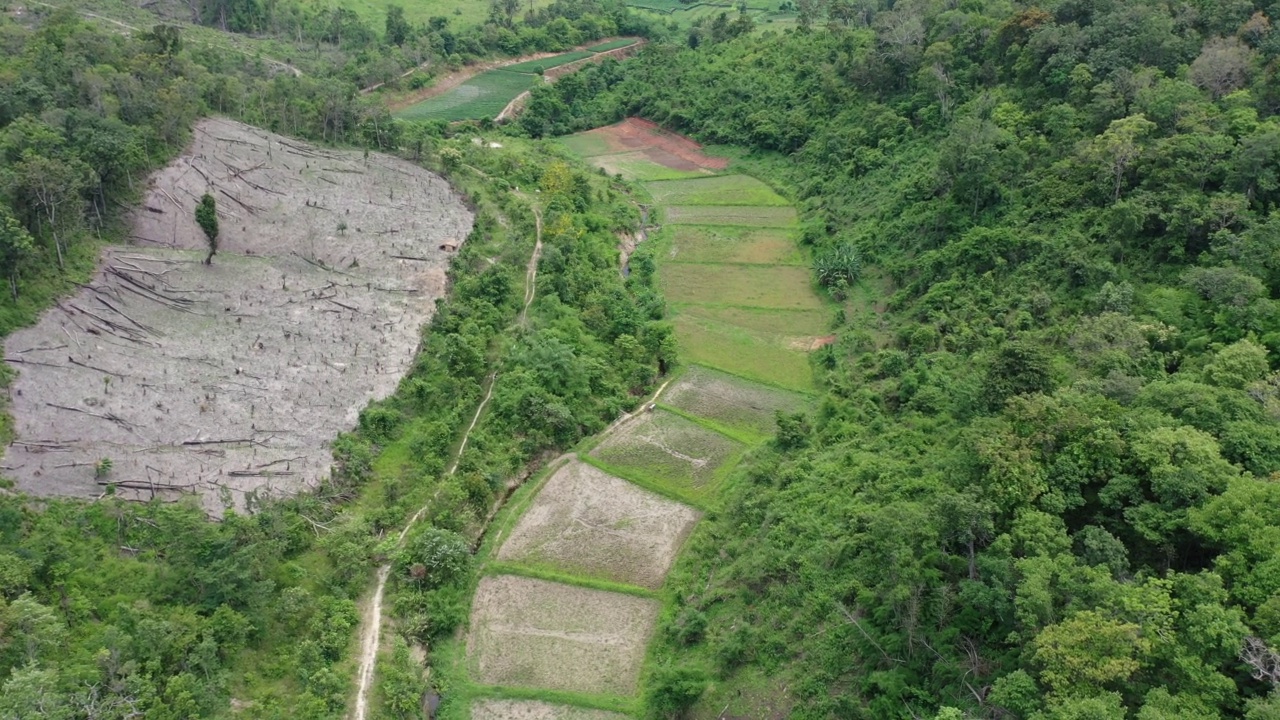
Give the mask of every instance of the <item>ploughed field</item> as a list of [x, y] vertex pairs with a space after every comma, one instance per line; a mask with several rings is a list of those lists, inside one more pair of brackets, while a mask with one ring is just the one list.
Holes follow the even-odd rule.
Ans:
[[[391, 393], [413, 358], [421, 328], [445, 289], [445, 271], [451, 254], [470, 232], [474, 216], [444, 179], [402, 160], [379, 154], [323, 149], [224, 119], [198, 122], [188, 151], [150, 179], [142, 204], [132, 215], [131, 245], [106, 248], [97, 274], [86, 287], [47, 312], [35, 326], [12, 334], [5, 343], [5, 358], [19, 374], [11, 386], [17, 438], [3, 460], [23, 491], [44, 495], [92, 495], [108, 491], [144, 498], [200, 493], [211, 512], [245, 504], [256, 494], [294, 492], [315, 483], [329, 471], [331, 439], [354, 425], [364, 404]], [[194, 219], [194, 206], [206, 191], [217, 201], [221, 245], [212, 265], [204, 265], [205, 239]]]
[[[668, 226], [645, 242], [659, 243], [659, 270], [669, 304], [675, 308], [681, 356], [687, 363], [653, 399], [556, 463], [518, 493], [492, 527], [465, 639], [451, 642], [438, 655], [455, 659], [449, 699], [441, 717], [481, 720], [610, 720], [641, 715], [646, 671], [646, 651], [658, 617], [672, 601], [665, 589], [666, 578], [702, 515], [713, 508], [741, 457], [776, 433], [776, 414], [804, 411], [812, 397], [792, 389], [810, 386], [806, 353], [818, 339], [825, 310], [809, 287], [808, 271], [785, 222], [729, 225], [672, 224], [673, 209], [684, 208], [794, 219], [794, 210], [765, 184], [743, 175], [723, 174], [725, 161], [704, 155], [695, 143], [635, 119], [565, 139], [564, 143], [600, 167], [640, 169], [629, 177], [657, 178], [647, 186]], [[764, 361], [741, 357], [745, 351], [765, 357]]]

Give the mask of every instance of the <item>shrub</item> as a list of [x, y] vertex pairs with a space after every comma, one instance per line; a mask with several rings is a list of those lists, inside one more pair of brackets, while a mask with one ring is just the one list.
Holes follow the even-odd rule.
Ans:
[[403, 580], [427, 588], [437, 588], [464, 574], [470, 567], [470, 550], [466, 541], [458, 533], [433, 527], [429, 527], [411, 537], [396, 555], [395, 568]]

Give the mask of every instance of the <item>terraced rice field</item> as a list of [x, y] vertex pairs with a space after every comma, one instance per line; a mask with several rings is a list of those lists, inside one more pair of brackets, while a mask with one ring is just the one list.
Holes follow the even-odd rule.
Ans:
[[496, 555], [498, 560], [551, 568], [557, 571], [656, 589], [660, 587], [681, 545], [700, 516], [696, 510], [643, 489], [585, 463], [574, 461], [563, 466], [549, 478]]
[[732, 429], [767, 436], [773, 435], [777, 429], [775, 418], [777, 412], [792, 413], [802, 410], [808, 403], [808, 398], [799, 394], [752, 383], [744, 383], [739, 378], [705, 367], [695, 365], [669, 386], [662, 396], [663, 404], [687, 414], [701, 417]]
[[670, 241], [669, 260], [691, 263], [729, 263], [806, 266], [804, 257], [786, 229], [761, 229], [736, 226], [703, 226], [677, 225], [670, 228], [669, 235]]
[[[712, 509], [742, 455], [775, 434], [777, 413], [803, 412], [810, 403], [807, 351], [822, 339], [827, 309], [811, 291], [807, 264], [788, 233], [795, 211], [765, 184], [743, 175], [722, 174], [725, 162], [703, 155], [694, 143], [634, 120], [620, 125], [567, 138], [564, 144], [602, 168], [634, 168], [633, 179], [678, 173], [695, 178], [651, 181], [648, 187], [667, 226], [647, 241], [656, 244], [660, 278], [672, 308], [684, 368], [653, 398], [519, 492], [497, 520], [473, 604], [464, 647], [453, 655], [463, 676], [454, 680], [442, 717], [481, 720], [618, 720], [642, 716], [645, 650], [663, 604], [673, 602], [662, 589], [671, 566], [704, 511]], [[729, 216], [775, 218], [778, 228], [723, 222]], [[701, 212], [718, 220], [710, 224], [688, 223]]]
[[727, 470], [746, 448], [741, 443], [674, 413], [662, 410], [647, 413], [612, 433], [590, 452], [589, 457], [614, 471], [642, 482], [662, 492], [690, 502], [702, 502], [713, 493]]
[[828, 315], [826, 305], [813, 288], [808, 261], [793, 238], [798, 216], [789, 201], [760, 179], [727, 171], [727, 161], [706, 155], [694, 141], [667, 133], [646, 122], [634, 119], [561, 139], [564, 146], [596, 166], [643, 183], [658, 208], [663, 227], [651, 236], [664, 295], [670, 306], [683, 358], [787, 389], [806, 391], [813, 385], [806, 353], [826, 342]]

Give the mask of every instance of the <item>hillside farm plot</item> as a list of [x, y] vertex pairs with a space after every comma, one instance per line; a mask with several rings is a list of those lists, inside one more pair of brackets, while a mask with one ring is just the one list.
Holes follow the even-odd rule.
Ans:
[[788, 206], [789, 202], [764, 183], [750, 176], [733, 174], [693, 179], [650, 182], [645, 185], [655, 202], [666, 205], [721, 205]]
[[540, 490], [536, 498], [496, 555], [501, 560], [549, 566], [566, 572], [632, 584], [653, 589], [659, 588], [675, 557], [700, 515], [695, 509], [654, 494], [584, 463], [572, 462], [559, 469]]
[[594, 53], [599, 53], [631, 46], [639, 42], [639, 38], [630, 37], [625, 38], [620, 38], [610, 41], [601, 43], [587, 47], [586, 49]]
[[683, 205], [666, 207], [665, 217], [667, 222], [675, 224], [741, 226], [761, 228], [785, 228], [792, 227], [796, 224], [797, 216], [793, 207], [713, 206]]
[[691, 367], [674, 383], [665, 390], [660, 400], [665, 404], [691, 414], [732, 427], [763, 435], [771, 435], [776, 432], [775, 412], [795, 413], [809, 405], [809, 398], [803, 395], [756, 383], [705, 367], [695, 365]]
[[590, 57], [596, 53], [588, 50], [580, 50], [545, 58], [507, 65], [502, 68], [504, 71], [536, 75], [545, 70], [553, 68]]
[[810, 272], [806, 267], [679, 263], [662, 264], [659, 271], [660, 282], [667, 301], [674, 304], [700, 303], [730, 306], [804, 310], [820, 310], [823, 306], [821, 301], [810, 289]]
[[[589, 158], [591, 163], [611, 173], [622, 173], [625, 178], [636, 180], [655, 180], [689, 177], [721, 171], [728, 166], [728, 159], [706, 155], [698, 143], [688, 138], [663, 130], [654, 123], [638, 118], [629, 118], [619, 123], [587, 131], [561, 140], [570, 150]], [[660, 168], [685, 174], [663, 173]]]
[[674, 225], [669, 227], [670, 238], [667, 256], [671, 261], [697, 263], [732, 263], [774, 265], [805, 265], [804, 258], [788, 230], [780, 229], [760, 229], [740, 227]]
[[483, 577], [478, 586], [472, 607], [467, 652], [472, 678], [484, 684], [630, 697], [636, 692], [646, 646], [660, 606], [657, 600], [509, 575]]
[[589, 163], [611, 175], [620, 175], [625, 179], [641, 181], [671, 180], [704, 177], [711, 172], [664, 150], [655, 147], [648, 150], [600, 155], [590, 158]]
[[745, 448], [740, 443], [675, 414], [660, 409], [642, 414], [618, 428], [590, 452], [590, 456], [624, 474], [654, 482], [679, 497], [702, 498], [713, 492], [721, 474], [719, 470], [736, 459]]
[[780, 309], [681, 304], [676, 307], [678, 313], [693, 316], [706, 321], [740, 327], [762, 337], [772, 337], [779, 347], [802, 349], [808, 348], [814, 341], [826, 336], [829, 327], [830, 315], [826, 310], [786, 310]]
[[487, 699], [474, 702], [471, 708], [471, 720], [627, 720], [627, 716], [617, 713], [530, 700], [510, 700]]
[[516, 97], [542, 80], [536, 75], [509, 71], [504, 68], [483, 73], [440, 95], [435, 96], [397, 112], [396, 117], [407, 120], [443, 120], [447, 121], [495, 117]]
[[[444, 180], [412, 164], [382, 155], [319, 148], [227, 120], [215, 119], [198, 122], [188, 151], [151, 178], [140, 208], [131, 218], [134, 246], [108, 248], [92, 283], [45, 314], [36, 326], [13, 333], [5, 343], [6, 357], [19, 374], [11, 386], [17, 437], [4, 460], [22, 490], [40, 495], [96, 495], [109, 485], [127, 497], [171, 497], [178, 491], [201, 492], [208, 510], [221, 511], [223, 494], [242, 505], [246, 493], [293, 492], [318, 482], [330, 469], [329, 441], [353, 425], [366, 402], [390, 394], [413, 359], [421, 327], [444, 291], [449, 254], [439, 246], [459, 243], [470, 233], [472, 214]], [[205, 240], [194, 220], [194, 206], [206, 190], [216, 197], [221, 231], [220, 250], [210, 267], [203, 264]]]
[[682, 360], [718, 368], [737, 375], [794, 390], [807, 391], [812, 389], [812, 376], [806, 352], [815, 345], [815, 338], [799, 337], [792, 339], [774, 333], [763, 333], [729, 323], [721, 322], [696, 313], [702, 309], [695, 306], [675, 307], [673, 319]]

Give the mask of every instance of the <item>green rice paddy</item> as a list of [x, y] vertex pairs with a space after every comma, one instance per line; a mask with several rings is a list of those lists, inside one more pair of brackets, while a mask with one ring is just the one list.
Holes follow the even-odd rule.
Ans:
[[682, 359], [789, 390], [807, 391], [813, 387], [808, 355], [827, 333], [830, 321], [827, 305], [814, 290], [808, 260], [793, 236], [798, 215], [787, 199], [759, 179], [738, 173], [714, 174], [707, 170], [685, 171], [668, 166], [689, 166], [688, 161], [663, 163], [665, 150], [658, 146], [622, 148], [603, 133], [583, 133], [560, 139], [563, 146], [606, 171], [643, 183], [655, 203], [655, 216], [663, 227], [648, 239], [658, 263], [659, 280], [670, 307]]

